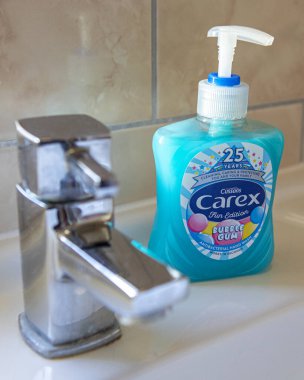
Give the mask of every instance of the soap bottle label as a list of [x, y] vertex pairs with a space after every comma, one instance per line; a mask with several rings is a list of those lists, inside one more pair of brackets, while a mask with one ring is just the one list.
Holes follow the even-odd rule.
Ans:
[[200, 253], [212, 259], [219, 260], [225, 260], [232, 259], [244, 254], [258, 236], [267, 214], [271, 198], [273, 180], [271, 159], [265, 149], [255, 144], [244, 142], [236, 142], [217, 145], [200, 152], [194, 156], [188, 165], [183, 176], [180, 200], [184, 225], [192, 243]]

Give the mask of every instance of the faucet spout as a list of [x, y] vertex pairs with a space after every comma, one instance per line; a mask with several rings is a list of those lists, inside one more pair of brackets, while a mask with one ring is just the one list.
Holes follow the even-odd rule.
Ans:
[[177, 301], [186, 295], [188, 283], [186, 279], [176, 271], [167, 268], [146, 255], [145, 248], [137, 242], [131, 240], [116, 229], [111, 229], [105, 224], [96, 223], [89, 226], [90, 236], [84, 231], [83, 226], [73, 231], [66, 229], [57, 233], [60, 242], [59, 253], [59, 262], [62, 273], [68, 275], [87, 289], [108, 308], [125, 320], [145, 319], [152, 315], [157, 314], [165, 310]]

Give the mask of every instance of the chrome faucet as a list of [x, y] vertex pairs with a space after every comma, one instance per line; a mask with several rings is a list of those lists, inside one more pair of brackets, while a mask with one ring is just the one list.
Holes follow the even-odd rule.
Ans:
[[22, 181], [17, 187], [21, 252], [25, 310], [19, 317], [19, 327], [25, 342], [38, 353], [47, 358], [63, 357], [80, 353], [107, 344], [120, 337], [121, 333], [116, 317], [126, 322], [148, 319], [161, 314], [186, 295], [188, 287], [188, 281], [177, 272], [155, 261], [146, 254], [147, 250], [139, 243], [130, 239], [114, 228], [113, 199], [119, 187], [111, 170], [110, 152], [111, 142], [109, 130], [98, 121], [86, 115], [66, 115], [24, 119], [16, 122], [18, 140], [19, 162]]

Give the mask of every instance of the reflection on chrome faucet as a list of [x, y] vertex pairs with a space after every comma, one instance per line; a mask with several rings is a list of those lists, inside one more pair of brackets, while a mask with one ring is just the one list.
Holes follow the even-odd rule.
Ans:
[[25, 311], [19, 316], [19, 325], [24, 340], [38, 353], [49, 358], [73, 355], [107, 344], [121, 336], [121, 332], [115, 314], [124, 321], [145, 320], [162, 313], [187, 294], [188, 281], [177, 272], [160, 264], [147, 255], [147, 251], [141, 244], [130, 239], [113, 227], [113, 198], [117, 192], [118, 187], [115, 177], [111, 171], [110, 152], [110, 133], [104, 125], [86, 115], [66, 115], [25, 119], [17, 122], [19, 160], [22, 182], [17, 188]]
[[54, 380], [53, 372], [53, 368], [49, 366], [45, 366], [39, 370], [34, 376], [32, 379], [33, 380]]

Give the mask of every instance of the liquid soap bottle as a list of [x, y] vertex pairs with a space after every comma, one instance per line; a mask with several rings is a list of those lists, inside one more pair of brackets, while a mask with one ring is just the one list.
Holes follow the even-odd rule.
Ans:
[[262, 122], [246, 119], [249, 86], [240, 81], [240, 76], [231, 73], [232, 63], [237, 40], [268, 46], [272, 44], [273, 37], [259, 30], [238, 26], [218, 26], [209, 30], [208, 37], [218, 37], [219, 63], [218, 73], [210, 73], [207, 80], [199, 81], [197, 111], [198, 116], [157, 129], [153, 139], [153, 150], [155, 159], [157, 178], [157, 209], [149, 246], [153, 252], [158, 252], [155, 258], [181, 271], [193, 281], [223, 278], [257, 273], [268, 267], [273, 257], [274, 249], [272, 210], [277, 175], [283, 149], [283, 136], [280, 130]]

